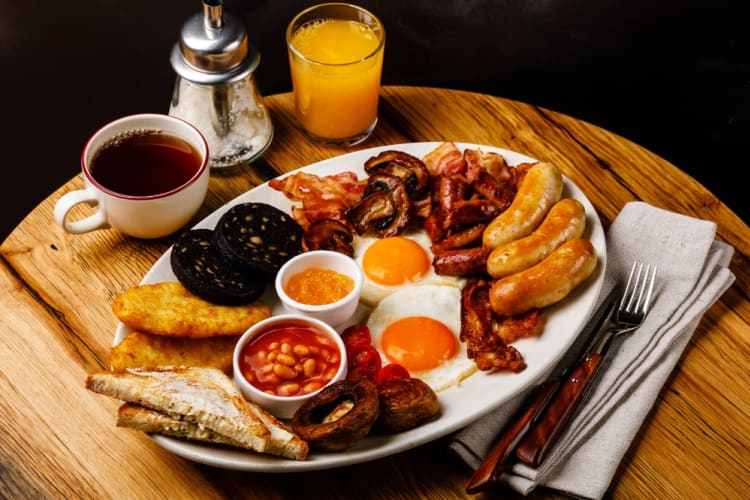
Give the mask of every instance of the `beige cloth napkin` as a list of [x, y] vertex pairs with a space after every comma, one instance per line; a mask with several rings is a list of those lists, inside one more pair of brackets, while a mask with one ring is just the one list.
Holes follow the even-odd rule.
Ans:
[[[536, 470], [522, 464], [514, 464], [511, 472], [503, 474], [501, 482], [526, 495], [539, 484], [577, 497], [599, 499], [605, 494], [622, 458], [684, 350], [704, 313], [734, 281], [734, 275], [728, 268], [734, 248], [715, 239], [716, 224], [663, 210], [641, 202], [627, 203], [607, 232], [608, 261], [600, 301], [618, 283], [624, 283], [634, 260], [658, 265], [658, 275], [651, 310], [640, 329], [621, 339], [613, 345], [594, 385], [543, 464]], [[448, 447], [474, 469], [492, 447], [496, 437], [521, 404], [524, 397], [519, 397], [456, 433]]]

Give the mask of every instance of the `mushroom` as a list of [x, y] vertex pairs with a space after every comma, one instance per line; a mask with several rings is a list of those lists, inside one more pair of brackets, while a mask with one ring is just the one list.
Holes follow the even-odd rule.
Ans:
[[379, 400], [378, 389], [374, 382], [364, 377], [354, 380], [348, 379], [333, 383], [306, 401], [294, 414], [291, 423], [293, 430], [312, 447], [329, 451], [340, 451], [350, 447], [369, 433], [379, 414]]
[[354, 249], [351, 244], [353, 239], [352, 230], [344, 223], [335, 219], [318, 219], [308, 226], [303, 235], [303, 247], [305, 251], [316, 250], [332, 250], [353, 257], [354, 253]]
[[365, 197], [375, 192], [389, 192], [398, 188], [398, 185], [403, 183], [402, 179], [394, 175], [386, 173], [376, 173], [369, 176], [367, 182], [363, 195]]
[[431, 419], [439, 413], [439, 403], [436, 393], [423, 380], [416, 378], [402, 378], [386, 381], [378, 388], [380, 399], [379, 416], [374, 427], [378, 431], [386, 433], [396, 433], [419, 426]]
[[374, 232], [379, 238], [383, 238], [399, 234], [408, 223], [411, 204], [404, 182], [388, 174], [374, 174], [368, 184], [373, 189], [358, 202], [345, 211], [345, 216], [354, 227], [358, 234], [362, 235], [368, 232]]
[[428, 185], [430, 178], [429, 172], [422, 160], [414, 156], [404, 152], [392, 150], [388, 150], [382, 152], [376, 156], [369, 159], [364, 163], [365, 170], [370, 176], [379, 173], [384, 173], [396, 176], [404, 182], [408, 192], [412, 198], [417, 197]]

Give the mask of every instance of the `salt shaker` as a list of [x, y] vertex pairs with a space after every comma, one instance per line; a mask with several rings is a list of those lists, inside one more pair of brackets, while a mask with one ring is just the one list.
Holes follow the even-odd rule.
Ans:
[[180, 36], [171, 53], [170, 61], [177, 75], [170, 105], [169, 114], [190, 122], [202, 132], [208, 142], [210, 158], [209, 165], [214, 169], [222, 169], [252, 162], [262, 154], [270, 144], [273, 136], [273, 126], [261, 95], [256, 85], [253, 73], [259, 64], [260, 55], [257, 49], [249, 43], [246, 30], [241, 19], [223, 10], [222, 0], [202, 0], [203, 11], [190, 17], [183, 25]]

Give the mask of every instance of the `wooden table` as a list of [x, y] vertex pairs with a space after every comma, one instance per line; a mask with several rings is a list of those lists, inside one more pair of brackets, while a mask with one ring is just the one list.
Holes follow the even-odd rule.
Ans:
[[[64, 233], [52, 220], [53, 206], [62, 194], [83, 185], [80, 174], [61, 187], [29, 214], [2, 244], [0, 326], [0, 497], [104, 498], [289, 497], [462, 498], [470, 469], [447, 451], [445, 438], [389, 458], [333, 470], [286, 475], [240, 472], [199, 465], [167, 452], [143, 434], [115, 427], [116, 401], [87, 391], [83, 385], [86, 374], [105, 368], [117, 321], [109, 308], [116, 294], [137, 283], [171, 243], [171, 238], [154, 241], [131, 240], [111, 230], [75, 236]], [[736, 248], [731, 267], [738, 280], [704, 316], [685, 355], [624, 460], [610, 490], [614, 498], [747, 496], [750, 491], [750, 306], [748, 294], [750, 279], [750, 228], [702, 186], [674, 166], [625, 139], [579, 120], [526, 104], [468, 92], [409, 87], [385, 87], [382, 92], [379, 122], [373, 136], [355, 149], [414, 141], [452, 141], [496, 145], [554, 163], [589, 196], [606, 228], [626, 202], [639, 199], [659, 207], [718, 222], [718, 237]], [[267, 97], [276, 128], [274, 143], [254, 168], [212, 177], [207, 199], [196, 221], [267, 178], [344, 152], [313, 145], [293, 126], [291, 94]], [[732, 183], [731, 173], [717, 165], [717, 173]], [[497, 488], [487, 495], [513, 495]], [[531, 497], [550, 496], [539, 489]]]

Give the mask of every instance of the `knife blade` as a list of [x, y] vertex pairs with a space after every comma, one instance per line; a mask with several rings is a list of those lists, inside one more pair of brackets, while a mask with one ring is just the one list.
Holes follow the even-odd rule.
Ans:
[[535, 388], [524, 401], [519, 410], [510, 420], [487, 455], [466, 484], [465, 491], [470, 494], [478, 493], [498, 478], [504, 467], [519, 445], [542, 416], [563, 382], [574, 368], [579, 364], [581, 355], [586, 353], [597, 341], [600, 334], [608, 324], [616, 302], [616, 290], [612, 288], [601, 303], [569, 352], [553, 370], [546, 380]]

